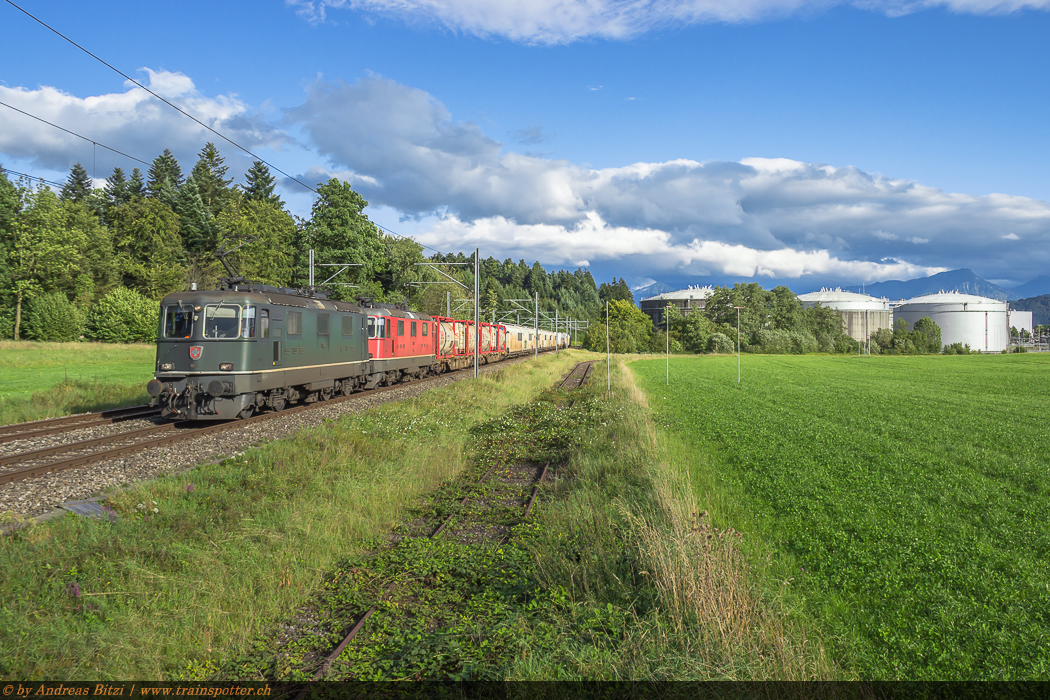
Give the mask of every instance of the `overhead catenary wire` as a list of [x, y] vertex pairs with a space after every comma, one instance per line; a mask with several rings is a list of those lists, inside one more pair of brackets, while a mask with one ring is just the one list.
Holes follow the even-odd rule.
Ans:
[[0, 172], [6, 172], [28, 178], [32, 180], [37, 180], [46, 184], [58, 187], [64, 187], [64, 184], [52, 181], [36, 176], [31, 175], [0, 166]]
[[0, 105], [8, 108], [48, 125], [63, 131], [72, 135], [125, 157], [129, 159], [150, 167], [150, 163], [135, 157], [75, 132], [46, 120], [16, 107], [0, 101]]
[[[10, 0], [4, 1], [28, 17], [93, 58], [135, 85], [230, 144], [276, 171], [292, 181], [317, 194], [317, 190], [306, 183], [296, 178], [249, 150], [140, 83], [136, 80], [42, 20]], [[414, 241], [422, 247], [440, 253], [441, 251], [416, 241], [410, 237], [395, 232], [379, 224], [372, 222], [376, 226], [392, 235]]]

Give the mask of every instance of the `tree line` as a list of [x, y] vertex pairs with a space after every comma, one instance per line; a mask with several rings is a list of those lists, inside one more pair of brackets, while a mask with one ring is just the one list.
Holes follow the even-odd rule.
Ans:
[[[778, 354], [833, 353], [855, 353], [859, 351], [859, 342], [844, 332], [842, 317], [835, 309], [818, 305], [807, 308], [789, 288], [783, 285], [767, 291], [756, 283], [741, 283], [731, 286], [716, 286], [703, 307], [684, 315], [675, 305], [665, 308], [666, 331], [655, 328], [650, 318], [630, 302], [619, 300], [610, 302], [608, 318], [608, 340], [610, 351], [620, 353], [664, 352], [666, 347], [675, 353], [726, 353], [735, 351], [738, 342], [742, 352]], [[942, 351], [940, 327], [928, 317], [918, 320], [910, 332], [902, 319], [893, 329], [882, 329], [872, 333], [870, 346], [873, 353], [892, 354], [917, 354], [938, 353]], [[606, 323], [604, 313], [586, 339], [585, 347], [603, 353], [606, 348]]]
[[[228, 257], [239, 273], [253, 282], [297, 289], [308, 285], [309, 274], [308, 250], [314, 249], [317, 263], [355, 263], [329, 282], [330, 296], [347, 301], [363, 296], [379, 302], [402, 303], [426, 313], [441, 314], [446, 310], [446, 290], [456, 299], [473, 298], [473, 266], [441, 266], [466, 289], [431, 283], [447, 279], [422, 263], [467, 262], [463, 253], [423, 255], [423, 247], [409, 239], [385, 233], [363, 213], [368, 202], [348, 184], [333, 178], [320, 185], [308, 219], [291, 215], [275, 190], [276, 180], [264, 163], [255, 161], [241, 183], [235, 184], [217, 147], [208, 143], [187, 175], [169, 149], [155, 158], [145, 174], [137, 167], [128, 174], [118, 166], [98, 189], [80, 163], [75, 164], [60, 192], [24, 178], [12, 183], [0, 169], [0, 337], [51, 340], [89, 339], [111, 341], [153, 340], [159, 299], [172, 292], [188, 289], [192, 283], [209, 290], [226, 274], [215, 253], [242, 245]], [[547, 272], [541, 265], [489, 258], [482, 261], [481, 311], [485, 318], [515, 308], [510, 300], [539, 297], [542, 311], [582, 319], [596, 318], [605, 298], [631, 293], [623, 279], [598, 287], [588, 270]], [[315, 280], [319, 283], [338, 268], [317, 266]]]

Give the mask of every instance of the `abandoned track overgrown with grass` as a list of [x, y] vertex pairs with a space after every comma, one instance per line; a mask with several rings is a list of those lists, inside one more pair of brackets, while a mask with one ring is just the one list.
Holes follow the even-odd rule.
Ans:
[[1050, 485], [1045, 420], [1030, 398], [1045, 394], [1050, 357], [1038, 355], [956, 357], [744, 357], [742, 384], [737, 384], [736, 358], [684, 358], [671, 360], [671, 386], [665, 386], [664, 362], [640, 362], [633, 366], [660, 419], [661, 438], [677, 456], [677, 470], [687, 474], [720, 525], [746, 531], [753, 560], [772, 556], [766, 591], [791, 579], [789, 601], [818, 626], [835, 661], [849, 673], [870, 679], [993, 680], [1046, 679], [1050, 673], [1050, 539], [1045, 525], [1050, 517]]

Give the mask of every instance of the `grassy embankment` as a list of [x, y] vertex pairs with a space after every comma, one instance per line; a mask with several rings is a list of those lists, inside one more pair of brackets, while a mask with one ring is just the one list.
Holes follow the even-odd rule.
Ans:
[[144, 386], [152, 377], [155, 349], [154, 345], [119, 345], [96, 343], [46, 343], [27, 341], [0, 341], [0, 425], [149, 402]]
[[836, 663], [866, 679], [1046, 679], [1050, 673], [1050, 531], [1050, 476], [1045, 419], [1037, 404], [1050, 388], [1050, 357], [1039, 355], [951, 357], [744, 357], [743, 384], [736, 384], [736, 358], [675, 358], [671, 364], [671, 386], [665, 387], [663, 360], [632, 365], [662, 422], [660, 433], [720, 524], [744, 531], [757, 553], [776, 552], [773, 569], [782, 579], [793, 578], [791, 589], [823, 634]]
[[[604, 398], [599, 381], [569, 410], [564, 396], [548, 390], [583, 354], [563, 353], [499, 371], [476, 382], [463, 382], [260, 447], [217, 465], [136, 487], [114, 498], [118, 521], [99, 522], [67, 517], [0, 539], [0, 567], [13, 574], [0, 583], [0, 636], [2, 676], [24, 678], [288, 677], [295, 659], [272, 659], [280, 623], [319, 598], [339, 602], [348, 616], [375, 601], [360, 563], [431, 586], [434, 601], [456, 599], [436, 628], [387, 606], [370, 621], [371, 646], [349, 651], [342, 675], [375, 678], [435, 677], [564, 678], [805, 678], [835, 675], [820, 652], [782, 618], [774, 600], [760, 598], [734, 537], [709, 528], [684, 480], [667, 468], [672, 458], [660, 444], [626, 372], [614, 366], [614, 393]], [[566, 455], [556, 483], [545, 488], [535, 519], [519, 527], [509, 546], [409, 545], [384, 563], [371, 554], [398, 522], [415, 516], [406, 506], [425, 508], [470, 479], [494, 451], [503, 459], [531, 459], [547, 451]], [[353, 583], [336, 592], [339, 580]]]

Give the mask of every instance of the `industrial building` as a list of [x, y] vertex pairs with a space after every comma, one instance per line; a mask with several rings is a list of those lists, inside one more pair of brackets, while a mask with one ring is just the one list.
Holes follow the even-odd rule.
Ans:
[[921, 296], [895, 304], [893, 309], [894, 319], [904, 319], [911, 331], [915, 322], [924, 317], [929, 317], [940, 327], [942, 343], [948, 345], [955, 343], [968, 344], [973, 351], [998, 353], [1008, 346], [1008, 304], [1004, 301], [955, 292], [940, 292], [935, 294]]
[[869, 295], [844, 291], [840, 289], [821, 289], [820, 291], [801, 295], [798, 297], [806, 308], [812, 308], [818, 305], [838, 311], [842, 318], [843, 332], [859, 342], [865, 342], [872, 332], [885, 328], [892, 328], [892, 314], [889, 301], [884, 298], [880, 299]]
[[713, 292], [713, 288], [709, 286], [705, 287], [698, 286], [661, 294], [641, 300], [639, 304], [640, 310], [651, 318], [655, 328], [663, 326], [665, 309], [669, 304], [677, 307], [683, 316], [689, 316], [694, 310], [704, 310], [707, 300]]
[[1008, 328], [1016, 328], [1018, 332], [1026, 331], [1030, 334], [1034, 334], [1033, 317], [1033, 311], [1008, 310]]

